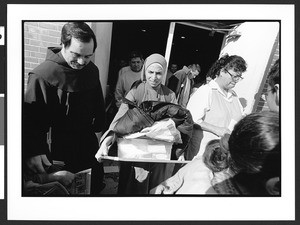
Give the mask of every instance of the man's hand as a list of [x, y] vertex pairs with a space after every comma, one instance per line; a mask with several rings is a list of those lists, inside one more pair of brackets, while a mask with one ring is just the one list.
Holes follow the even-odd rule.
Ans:
[[38, 155], [30, 158], [26, 160], [26, 164], [27, 166], [32, 172], [37, 173], [46, 173], [45, 168], [51, 166], [51, 164], [48, 159], [46, 155], [44, 154], [42, 155]]

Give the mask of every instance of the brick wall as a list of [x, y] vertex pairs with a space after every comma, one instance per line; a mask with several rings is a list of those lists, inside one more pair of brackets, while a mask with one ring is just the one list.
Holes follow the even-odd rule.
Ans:
[[[264, 98], [260, 97], [260, 99], [256, 109], [256, 112], [264, 111], [265, 110], [269, 110], [268, 105], [267, 107], [267, 102], [262, 99]], [[280, 56], [279, 47], [279, 41], [278, 36], [276, 40], [275, 39], [276, 48], [271, 64], [270, 68], [272, 67], [275, 62], [279, 57]], [[266, 79], [262, 93], [265, 93], [267, 89], [268, 85], [268, 79]]]
[[25, 85], [24, 89], [26, 90], [27, 79], [28, 77], [28, 73], [38, 65], [45, 60], [46, 55], [47, 47], [56, 47], [60, 46], [60, 35], [62, 27], [65, 23], [57, 22], [25, 22], [24, 25], [24, 66]]

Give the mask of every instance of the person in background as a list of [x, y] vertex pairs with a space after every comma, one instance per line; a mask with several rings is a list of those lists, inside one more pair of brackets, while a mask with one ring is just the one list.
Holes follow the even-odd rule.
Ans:
[[208, 84], [212, 79], [210, 76], [206, 76], [206, 84]]
[[122, 59], [120, 59], [119, 64], [119, 68], [120, 68], [119, 72], [120, 72], [122, 68], [127, 67], [128, 67], [128, 64], [126, 60]]
[[165, 82], [165, 86], [168, 86], [169, 79], [171, 78], [178, 69], [178, 67], [176, 63], [171, 63], [168, 69]]
[[191, 94], [194, 83], [194, 78], [200, 74], [201, 70], [199, 64], [192, 64], [187, 67], [185, 66], [180, 70], [177, 71], [169, 80], [168, 87], [175, 92], [177, 98], [178, 104], [184, 107], [186, 107], [187, 104]]
[[142, 67], [144, 62], [143, 57], [141, 53], [137, 51], [133, 51], [130, 53], [129, 60], [129, 67], [131, 68], [125, 67], [123, 67], [122, 71], [119, 72], [119, 75], [115, 90], [115, 95], [116, 105], [118, 108], [120, 107], [122, 98], [125, 97], [131, 88], [132, 84], [136, 81], [140, 79], [142, 70]]
[[279, 108], [280, 90], [280, 59], [278, 59], [271, 68], [269, 73], [268, 76], [268, 85], [267, 89], [265, 93], [263, 93], [264, 99], [266, 101], [267, 101], [268, 106], [271, 111], [279, 112]]
[[234, 195], [252, 195], [256, 196], [279, 195], [280, 193], [281, 155], [279, 133], [279, 118], [278, 113], [266, 111], [248, 115], [238, 122], [234, 128], [231, 135], [227, 134], [220, 139], [211, 140], [208, 144], [202, 158], [194, 160], [182, 168], [172, 177], [168, 179], [149, 192], [152, 194], [211, 194]]
[[120, 76], [124, 73], [128, 71], [130, 71], [130, 67], [126, 61], [122, 59], [121, 59], [118, 66], [119, 70], [118, 71], [118, 80]]
[[187, 105], [187, 109], [191, 112], [195, 124], [192, 139], [190, 143], [190, 152], [197, 157], [201, 157], [208, 142], [213, 139], [220, 138], [228, 132], [229, 135], [235, 123], [239, 121], [244, 115], [242, 106], [236, 93], [232, 90], [238, 82], [243, 80], [242, 73], [246, 71], [247, 66], [245, 61], [242, 57], [235, 55], [230, 56], [226, 54], [216, 61], [210, 69], [207, 76], [211, 77], [213, 79], [207, 84], [200, 87], [191, 97]]
[[[97, 43], [95, 35], [91, 28], [84, 22], [69, 22], [64, 25], [61, 32], [61, 48], [52, 47], [48, 48], [47, 53], [46, 60], [33, 70], [29, 75], [27, 89], [24, 98], [22, 128], [22, 149], [23, 165], [26, 169], [36, 174], [45, 174], [47, 168], [52, 165], [52, 160], [63, 161], [65, 165], [64, 170], [74, 173], [87, 169], [92, 168], [91, 177], [91, 195], [97, 195], [103, 186], [102, 180], [103, 176], [103, 165], [98, 163], [94, 156], [99, 147], [98, 137], [103, 128], [105, 119], [105, 109], [101, 84], [99, 78], [99, 71], [97, 67], [91, 60], [97, 47]], [[51, 139], [51, 153], [47, 141], [47, 133], [50, 131]]]
[[[145, 61], [142, 71], [140, 83], [135, 86], [127, 93], [126, 98], [127, 99], [139, 105], [145, 101], [159, 101], [164, 102], [177, 103], [176, 100], [175, 93], [161, 83], [166, 74], [167, 63], [164, 57], [159, 54], [151, 54]], [[166, 171], [165, 164], [155, 163], [129, 163], [125, 162], [121, 164], [119, 181], [118, 194], [148, 194], [149, 190], [161, 182], [166, 179]], [[96, 155], [97, 160], [102, 156], [107, 156], [110, 148], [116, 140], [116, 135], [113, 130], [120, 118], [126, 113], [129, 108], [127, 104], [122, 103], [117, 113], [108, 130], [103, 135], [101, 139], [101, 145]]]
[[202, 82], [194, 85], [192, 89], [191, 95], [195, 93], [198, 89], [200, 86], [204, 85], [209, 83], [212, 79], [210, 76], [206, 76], [205, 80]]

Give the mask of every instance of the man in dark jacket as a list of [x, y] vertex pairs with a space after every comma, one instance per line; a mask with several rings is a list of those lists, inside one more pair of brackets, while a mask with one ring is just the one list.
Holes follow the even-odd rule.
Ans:
[[[35, 173], [44, 173], [50, 165], [52, 160], [57, 160], [64, 161], [66, 170], [75, 173], [85, 169], [92, 168], [91, 194], [95, 194], [99, 193], [102, 182], [100, 177], [103, 176], [103, 166], [97, 163], [94, 156], [99, 147], [96, 133], [101, 132], [103, 128], [105, 112], [103, 96], [102, 90], [99, 78], [99, 71], [97, 67], [91, 60], [97, 46], [95, 34], [87, 24], [82, 22], [72, 22], [64, 25], [61, 34], [61, 40], [62, 48], [48, 48], [46, 60], [31, 72], [29, 74], [27, 89], [24, 97], [22, 134], [23, 168], [27, 169]], [[51, 147], [50, 151], [47, 142], [47, 134], [51, 129]]]
[[192, 64], [187, 67], [185, 66], [180, 70], [176, 71], [173, 76], [169, 79], [168, 87], [175, 92], [177, 100], [179, 105], [186, 107], [190, 97], [194, 83], [194, 78], [200, 74], [201, 70], [200, 65], [198, 64]]

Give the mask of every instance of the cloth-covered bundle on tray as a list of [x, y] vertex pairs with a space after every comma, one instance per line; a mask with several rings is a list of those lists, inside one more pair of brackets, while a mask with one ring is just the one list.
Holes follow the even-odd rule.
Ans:
[[171, 118], [155, 122], [151, 127], [145, 127], [142, 131], [124, 136], [118, 139], [118, 157], [122, 158], [131, 159], [146, 159], [171, 160], [171, 151], [173, 143], [182, 143], [180, 132], [176, 129], [175, 124]]
[[176, 159], [184, 153], [186, 157], [186, 151], [190, 140], [192, 135], [193, 127], [193, 122], [192, 117], [189, 111], [181, 106], [176, 104], [156, 101], [148, 101], [142, 102], [140, 106], [135, 105], [134, 103], [124, 98], [123, 102], [129, 105], [129, 110], [118, 121], [113, 131], [120, 137], [131, 134], [139, 132], [145, 128], [151, 127], [155, 122], [160, 121], [167, 119], [171, 119], [174, 123], [176, 129], [180, 134], [182, 141], [178, 142], [176, 140], [172, 146], [171, 157], [172, 159]]

